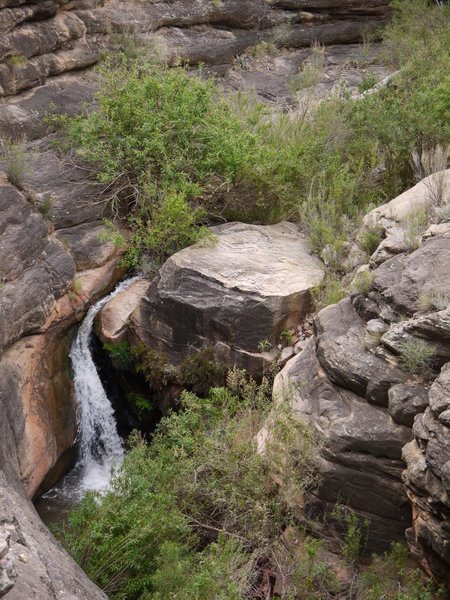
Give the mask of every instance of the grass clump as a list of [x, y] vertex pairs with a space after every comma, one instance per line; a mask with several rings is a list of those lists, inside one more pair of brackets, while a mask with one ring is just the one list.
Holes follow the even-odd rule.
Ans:
[[357, 273], [352, 283], [351, 288], [352, 292], [359, 294], [368, 295], [372, 288], [373, 283], [376, 275], [375, 272], [363, 271], [358, 273]]
[[425, 312], [434, 310], [439, 311], [446, 309], [450, 303], [450, 294], [442, 291], [429, 290], [431, 291], [422, 291], [419, 296], [417, 300], [416, 305], [419, 311], [423, 311]]
[[3, 143], [1, 155], [5, 162], [6, 172], [7, 178], [10, 183], [20, 189], [22, 188], [26, 177], [29, 171], [27, 161], [26, 140], [23, 138], [17, 141], [5, 140]]
[[420, 375], [428, 375], [431, 370], [436, 353], [436, 348], [423, 340], [415, 339], [413, 340], [407, 340], [401, 345], [399, 359], [399, 365], [406, 371], [411, 374]]

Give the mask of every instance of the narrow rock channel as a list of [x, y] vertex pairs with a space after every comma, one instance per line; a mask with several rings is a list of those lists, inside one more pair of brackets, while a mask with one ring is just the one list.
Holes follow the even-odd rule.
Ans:
[[91, 352], [94, 319], [104, 305], [129, 287], [138, 277], [132, 277], [122, 282], [109, 294], [91, 306], [79, 329], [70, 351], [70, 356], [74, 377], [75, 394], [78, 407], [77, 417], [78, 433], [78, 458], [74, 468], [50, 490], [38, 500], [37, 509], [44, 521], [48, 523], [60, 521], [74, 504], [81, 500], [86, 491], [93, 490], [102, 492], [107, 489], [112, 468], [120, 464], [124, 453], [123, 441], [117, 430], [115, 413], [102, 382]]

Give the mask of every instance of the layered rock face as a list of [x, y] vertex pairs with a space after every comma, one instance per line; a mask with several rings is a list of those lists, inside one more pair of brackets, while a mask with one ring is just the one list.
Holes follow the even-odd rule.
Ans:
[[216, 239], [178, 252], [167, 260], [131, 317], [133, 335], [145, 345], [167, 355], [177, 365], [193, 350], [212, 347], [218, 360], [254, 372], [261, 371], [264, 361], [274, 360], [273, 352], [261, 352], [269, 341], [273, 347], [278, 342], [282, 329], [296, 323], [310, 307], [310, 288], [322, 280], [323, 274], [321, 263], [311, 255], [307, 242], [294, 224], [286, 223], [270, 226], [261, 226], [233, 223], [212, 228]]
[[[392, 539], [403, 539], [407, 528], [410, 547], [440, 582], [449, 580], [449, 464], [449, 372], [448, 365], [450, 346], [450, 230], [447, 222], [433, 225], [416, 239], [417, 249], [408, 251], [406, 246], [393, 252], [386, 242], [394, 227], [402, 231], [402, 238], [408, 234], [407, 215], [418, 211], [414, 204], [430, 204], [438, 212], [449, 199], [442, 196], [439, 203], [429, 199], [430, 181], [426, 180], [420, 185], [381, 209], [387, 216], [378, 223], [384, 226], [386, 238], [370, 259], [374, 269], [369, 272], [370, 288], [321, 311], [314, 320], [314, 336], [302, 352], [290, 360], [277, 377], [274, 387], [275, 404], [286, 403], [296, 419], [307, 423], [317, 431], [323, 442], [317, 459], [318, 485], [304, 501], [309, 509], [330, 515], [336, 503], [345, 503], [352, 507], [360, 520], [370, 519], [368, 551], [388, 548]], [[273, 424], [270, 419], [258, 439], [261, 449]], [[427, 379], [432, 368], [436, 372], [443, 371], [433, 384]], [[404, 460], [407, 464], [403, 485]], [[413, 528], [408, 530], [411, 523], [411, 503]]]
[[315, 41], [326, 44], [358, 42], [363, 34], [380, 26], [390, 14], [389, 0], [325, 1], [249, 0], [245, 2], [234, 0], [157, 1], [79, 0], [47, 0], [43, 2], [32, 0], [5, 1], [0, 4], [0, 97], [11, 95], [43, 83], [47, 77], [90, 66], [98, 60], [100, 49], [111, 42], [111, 37], [133, 32], [139, 45], [146, 43], [156, 53], [169, 62], [180, 60], [192, 63], [225, 64], [249, 47], [265, 40], [285, 47], [304, 47]]
[[404, 475], [404, 480], [413, 510], [413, 526], [407, 532], [407, 539], [411, 550], [429, 573], [433, 575], [440, 581], [447, 583], [447, 590], [450, 590], [450, 380], [450, 362], [442, 368], [441, 373], [429, 390], [427, 409], [415, 419], [413, 428], [414, 438], [403, 450], [403, 457], [407, 465]]
[[7, 598], [100, 598], [104, 597], [59, 547], [42, 524], [27, 499], [47, 489], [73, 464], [76, 432], [76, 405], [73, 397], [69, 362], [70, 330], [83, 316], [91, 302], [108, 291], [123, 273], [117, 266], [118, 253], [112, 244], [98, 241], [98, 235], [103, 230], [101, 218], [104, 207], [95, 202], [97, 191], [81, 180], [82, 176], [76, 168], [72, 173], [54, 151], [42, 146], [42, 152], [33, 156], [29, 172], [25, 174], [21, 191], [8, 183], [4, 174], [0, 174], [0, 410], [0, 513], [0, 594], [7, 592]]

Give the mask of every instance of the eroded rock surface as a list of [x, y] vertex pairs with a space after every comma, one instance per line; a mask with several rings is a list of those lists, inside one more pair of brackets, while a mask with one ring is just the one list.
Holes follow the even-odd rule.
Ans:
[[440, 375], [433, 384], [429, 392], [429, 407], [415, 419], [413, 428], [414, 438], [404, 449], [403, 456], [407, 466], [404, 476], [405, 485], [413, 508], [413, 525], [406, 535], [412, 551], [422, 562], [428, 571], [447, 585], [450, 592], [450, 417], [450, 362], [443, 367]]
[[170, 63], [177, 60], [193, 63], [226, 64], [235, 56], [263, 41], [286, 47], [305, 47], [316, 41], [325, 44], [358, 42], [364, 33], [380, 26], [391, 14], [388, 0], [367, 0], [318, 3], [314, 0], [300, 2], [249, 0], [244, 3], [238, 0], [223, 0], [217, 3], [210, 0], [145, 2], [109, 0], [47, 0], [43, 2], [25, 0], [18, 2], [3, 2], [0, 6], [0, 96], [8, 96], [43, 83], [47, 77], [90, 66], [98, 60], [100, 49], [109, 45], [112, 37], [132, 32], [139, 45], [146, 44]]
[[[354, 293], [348, 298], [319, 312], [314, 323], [314, 336], [303, 351], [290, 360], [277, 377], [274, 387], [274, 403], [286, 403], [295, 418], [310, 425], [323, 441], [317, 459], [318, 485], [305, 499], [306, 507], [330, 515], [336, 503], [343, 502], [352, 507], [360, 520], [370, 519], [368, 550], [380, 550], [388, 547], [392, 539], [402, 539], [408, 529], [407, 539], [417, 557], [441, 583], [449, 581], [449, 504], [450, 480], [448, 476], [450, 437], [449, 375], [450, 329], [449, 313], [450, 291], [450, 240], [447, 223], [436, 223], [417, 239], [417, 250], [399, 249], [396, 253], [370, 262], [368, 291]], [[380, 224], [389, 222], [404, 226], [408, 215], [415, 212], [414, 202], [429, 202], [430, 210], [439, 206], [430, 196], [429, 178], [410, 191], [378, 210]], [[259, 447], [262, 452], [277, 413], [276, 410], [258, 436]], [[432, 382], [442, 366], [440, 377]], [[380, 257], [379, 248], [374, 255]]]
[[323, 278], [323, 269], [319, 260], [311, 255], [307, 242], [296, 226], [289, 223], [267, 226], [261, 226], [232, 223], [212, 228], [217, 241], [201, 244], [182, 250], [167, 260], [131, 318], [134, 335], [146, 345], [168, 355], [174, 363], [178, 363], [192, 350], [213, 346], [218, 359], [254, 371], [260, 369], [265, 358], [270, 359], [260, 353], [262, 342], [267, 341], [275, 346], [283, 328], [298, 322], [310, 307], [310, 289]]

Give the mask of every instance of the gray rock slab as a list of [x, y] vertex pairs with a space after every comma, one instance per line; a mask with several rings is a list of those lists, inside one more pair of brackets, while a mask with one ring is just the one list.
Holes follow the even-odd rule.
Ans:
[[311, 254], [307, 241], [296, 225], [290, 223], [262, 226], [232, 223], [212, 229], [217, 241], [190, 247], [170, 257], [160, 270], [159, 276], [152, 283], [146, 296], [132, 317], [138, 335], [147, 345], [156, 347], [172, 356], [182, 356], [190, 346], [200, 347], [221, 342], [245, 352], [257, 353], [259, 343], [267, 339], [274, 345], [278, 340], [283, 328], [297, 323], [310, 307], [310, 289], [323, 278], [323, 267], [319, 260]]

